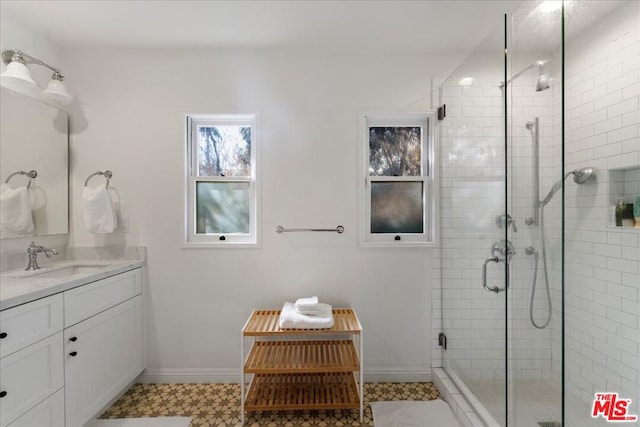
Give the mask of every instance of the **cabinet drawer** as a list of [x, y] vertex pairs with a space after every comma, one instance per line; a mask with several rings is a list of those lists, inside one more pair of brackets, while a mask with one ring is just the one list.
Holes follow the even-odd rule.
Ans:
[[4, 357], [53, 334], [62, 330], [63, 324], [63, 297], [61, 293], [15, 307], [0, 312], [0, 358]]
[[45, 399], [63, 386], [63, 332], [58, 333], [10, 355], [0, 360], [0, 391], [5, 392], [4, 396], [0, 398], [0, 426], [4, 427]]
[[65, 427], [64, 414], [64, 390], [60, 389], [56, 393], [39, 404], [22, 416], [10, 424], [8, 427]]
[[141, 277], [140, 268], [72, 289], [68, 291], [64, 292], [64, 326], [68, 327], [120, 303], [132, 297], [141, 293]]

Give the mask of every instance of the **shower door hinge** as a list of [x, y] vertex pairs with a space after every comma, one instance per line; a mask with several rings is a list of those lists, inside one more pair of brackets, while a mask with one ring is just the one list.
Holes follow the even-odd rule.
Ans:
[[443, 333], [439, 333], [438, 336], [438, 342], [439, 346], [443, 347], [445, 351], [447, 348], [447, 338], [445, 334]]
[[438, 107], [437, 112], [437, 117], [439, 121], [442, 121], [446, 116], [446, 104], [441, 105], [443, 106]]

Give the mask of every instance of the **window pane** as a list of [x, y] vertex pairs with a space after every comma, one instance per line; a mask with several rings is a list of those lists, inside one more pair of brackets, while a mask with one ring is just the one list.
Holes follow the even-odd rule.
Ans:
[[419, 176], [422, 174], [421, 167], [421, 142], [422, 138], [421, 131], [421, 127], [369, 127], [369, 172], [370, 176]]
[[249, 233], [250, 217], [250, 184], [246, 182], [196, 182], [196, 234], [216, 234]]
[[219, 126], [198, 126], [197, 130], [198, 140], [198, 176], [251, 176], [251, 126], [243, 126], [221, 125]]
[[423, 182], [371, 182], [371, 233], [423, 233]]

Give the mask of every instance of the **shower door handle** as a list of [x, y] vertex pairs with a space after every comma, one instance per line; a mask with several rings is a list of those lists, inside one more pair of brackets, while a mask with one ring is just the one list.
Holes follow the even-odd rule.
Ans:
[[500, 261], [498, 257], [491, 257], [493, 258], [489, 258], [485, 259], [482, 269], [482, 283], [483, 289], [490, 292], [497, 293], [496, 294], [500, 292], [500, 290], [497, 286], [493, 287], [491, 287], [487, 286], [487, 264], [491, 262], [493, 262], [497, 263]]

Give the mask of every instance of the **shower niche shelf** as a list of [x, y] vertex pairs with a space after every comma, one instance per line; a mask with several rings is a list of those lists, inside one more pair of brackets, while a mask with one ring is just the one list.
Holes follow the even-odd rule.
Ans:
[[[280, 310], [257, 310], [252, 313], [242, 330], [242, 367], [241, 388], [243, 425], [245, 412], [275, 410], [344, 409], [359, 409], [361, 421], [363, 416], [363, 369], [361, 358], [363, 346], [361, 325], [353, 309], [333, 309], [334, 327], [327, 329], [279, 329]], [[248, 354], [244, 351], [247, 338], [253, 341]], [[246, 379], [248, 375], [253, 376], [246, 391]]]
[[[611, 206], [616, 205], [622, 199], [625, 204], [633, 204], [635, 199], [640, 193], [640, 164], [632, 167], [611, 169], [609, 171], [609, 201]], [[627, 225], [619, 226], [609, 225], [608, 229], [633, 230], [640, 230], [640, 227]]]

